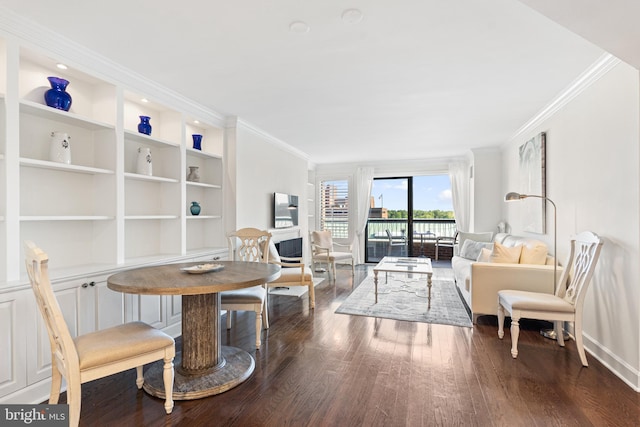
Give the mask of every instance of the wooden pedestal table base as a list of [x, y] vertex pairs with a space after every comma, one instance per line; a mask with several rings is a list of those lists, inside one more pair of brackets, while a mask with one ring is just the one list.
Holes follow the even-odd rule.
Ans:
[[[242, 349], [221, 345], [220, 330], [220, 291], [252, 286], [274, 280], [280, 275], [279, 267], [271, 264], [222, 261], [226, 268], [218, 273], [190, 274], [180, 272], [179, 267], [190, 266], [194, 264], [176, 264], [138, 269], [116, 274], [107, 279], [109, 288], [123, 292], [149, 294], [182, 294], [182, 352], [177, 352], [174, 362], [174, 375], [173, 400], [191, 400], [218, 394], [237, 386], [248, 378], [254, 370], [255, 362], [251, 355]], [[144, 390], [150, 394], [159, 398], [165, 398], [163, 379], [163, 364], [154, 363], [145, 372]]]
[[[220, 336], [214, 332], [219, 330], [220, 322], [220, 295], [216, 293], [201, 295], [186, 295], [182, 297], [183, 350], [177, 353], [174, 360], [175, 372], [173, 395], [174, 400], [192, 400], [218, 394], [233, 388], [248, 378], [255, 368], [255, 362], [251, 355], [242, 349], [220, 345]], [[144, 391], [159, 398], [165, 399], [163, 380], [163, 364], [154, 363], [145, 373]]]

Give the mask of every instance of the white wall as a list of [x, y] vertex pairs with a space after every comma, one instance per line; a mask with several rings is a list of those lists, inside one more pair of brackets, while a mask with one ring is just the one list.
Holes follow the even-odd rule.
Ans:
[[472, 149], [473, 158], [473, 166], [472, 189], [471, 193], [472, 197], [471, 206], [472, 206], [470, 231], [481, 232], [487, 231], [496, 232], [498, 223], [501, 219], [504, 193], [502, 193], [502, 154], [499, 148]]
[[[229, 142], [231, 152], [235, 147], [235, 177], [230, 177], [231, 181], [235, 178], [235, 185], [230, 186], [235, 189], [235, 224], [228, 223], [232, 229], [251, 227], [271, 230], [275, 241], [292, 237], [294, 233], [304, 237], [307, 232], [307, 216], [308, 212], [306, 198], [308, 171], [308, 161], [267, 136], [239, 123], [236, 129], [235, 140]], [[294, 230], [287, 229], [283, 231], [273, 230], [273, 192], [279, 192], [299, 196], [299, 227]]]
[[[552, 116], [535, 128], [521, 135], [506, 146], [503, 155], [503, 192], [518, 191], [518, 146], [539, 132], [547, 132], [547, 194], [558, 206], [558, 252], [561, 261], [567, 257], [569, 236], [585, 230], [593, 231], [604, 239], [604, 245], [596, 272], [585, 300], [584, 332], [586, 348], [636, 389], [640, 391], [640, 296], [639, 245], [640, 199], [639, 194], [640, 84], [638, 71], [624, 63], [620, 63]], [[520, 220], [522, 211], [532, 199], [502, 205], [513, 234], [523, 234]], [[547, 235], [538, 237], [553, 246], [553, 208], [549, 207], [547, 219]]]

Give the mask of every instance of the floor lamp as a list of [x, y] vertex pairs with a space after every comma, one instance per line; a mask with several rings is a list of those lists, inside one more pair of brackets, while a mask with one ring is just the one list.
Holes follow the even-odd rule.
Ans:
[[[514, 192], [510, 192], [505, 195], [505, 202], [520, 200], [528, 198], [538, 198], [550, 202], [554, 209], [554, 271], [553, 278], [554, 284], [553, 288], [555, 293], [557, 283], [557, 264], [558, 266], [557, 257], [557, 219], [556, 206], [554, 202], [549, 198], [544, 196], [536, 195], [532, 195], [522, 194]], [[547, 338], [552, 339], [556, 339], [555, 329], [549, 329], [547, 330], [540, 330], [541, 334]]]

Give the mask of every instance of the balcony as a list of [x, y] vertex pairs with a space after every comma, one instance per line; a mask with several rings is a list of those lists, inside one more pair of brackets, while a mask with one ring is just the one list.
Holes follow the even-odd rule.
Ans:
[[[365, 258], [366, 262], [377, 262], [387, 255], [424, 257], [435, 258], [435, 249], [437, 238], [442, 237], [454, 238], [457, 230], [454, 219], [412, 219], [411, 233], [406, 231], [410, 228], [408, 219], [390, 219], [370, 218], [366, 227]], [[439, 251], [439, 259], [450, 259], [453, 254], [452, 248], [440, 246]], [[386, 230], [390, 231], [394, 244], [390, 246]]]

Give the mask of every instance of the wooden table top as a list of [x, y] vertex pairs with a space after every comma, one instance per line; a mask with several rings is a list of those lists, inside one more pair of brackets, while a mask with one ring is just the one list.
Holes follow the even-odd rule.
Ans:
[[204, 262], [195, 262], [171, 264], [138, 268], [117, 273], [108, 277], [108, 288], [118, 292], [137, 294], [162, 295], [195, 295], [212, 293], [243, 288], [258, 285], [277, 279], [280, 275], [280, 266], [266, 263], [233, 261], [215, 261], [215, 264], [221, 264], [225, 267], [219, 271], [215, 271], [199, 274], [190, 274], [179, 269], [201, 264]]

